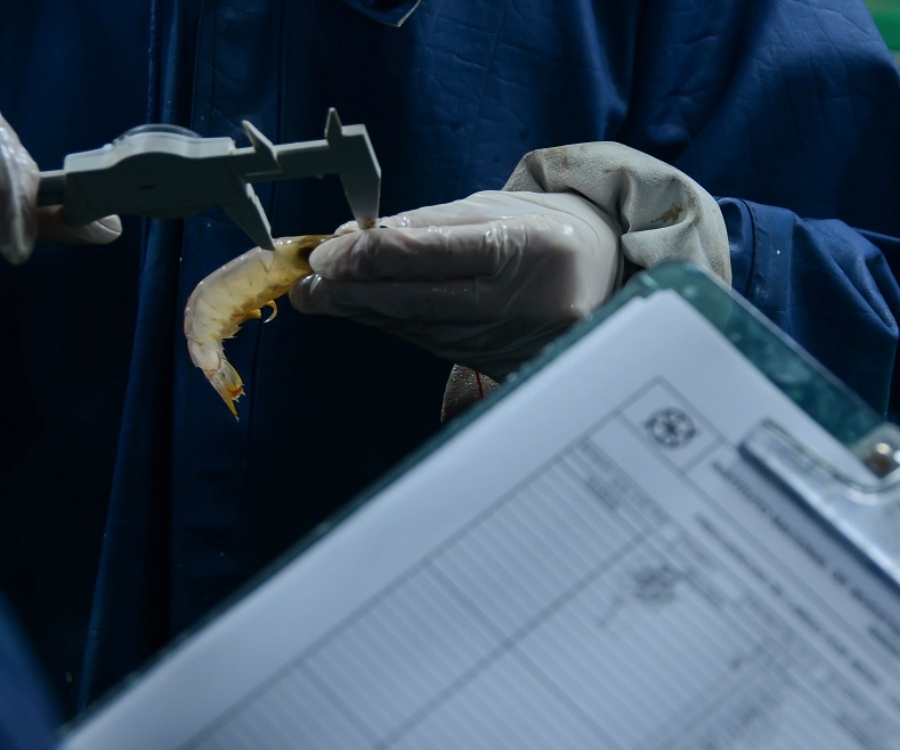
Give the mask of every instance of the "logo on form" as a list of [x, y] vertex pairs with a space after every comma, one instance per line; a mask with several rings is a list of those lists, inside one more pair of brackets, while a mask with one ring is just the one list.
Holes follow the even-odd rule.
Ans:
[[648, 433], [657, 443], [666, 448], [673, 449], [685, 446], [696, 436], [697, 430], [691, 418], [682, 410], [670, 407], [656, 410], [643, 425]]

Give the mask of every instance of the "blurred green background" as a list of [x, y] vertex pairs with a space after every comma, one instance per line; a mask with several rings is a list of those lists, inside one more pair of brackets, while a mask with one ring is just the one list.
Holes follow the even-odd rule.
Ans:
[[894, 52], [894, 56], [900, 63], [900, 0], [865, 0], [867, 5], [878, 27], [888, 46]]

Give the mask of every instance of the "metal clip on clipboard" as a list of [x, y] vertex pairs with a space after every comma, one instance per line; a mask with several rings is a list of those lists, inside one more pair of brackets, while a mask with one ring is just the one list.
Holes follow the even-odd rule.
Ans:
[[664, 288], [676, 291], [699, 311], [765, 376], [857, 458], [859, 471], [852, 474], [835, 466], [772, 421], [764, 420], [751, 431], [740, 446], [741, 454], [771, 480], [785, 488], [844, 535], [878, 567], [900, 584], [900, 427], [884, 419], [779, 330], [768, 319], [718, 281], [688, 264], [665, 264], [634, 277], [628, 286], [601, 311], [602, 319], [608, 317], [634, 297], [647, 296]]
[[342, 126], [336, 110], [330, 109], [326, 120], [325, 139], [275, 146], [253, 125], [245, 120], [242, 125], [252, 146], [239, 149], [229, 137], [205, 138], [185, 128], [168, 125], [147, 125], [136, 128], [100, 149], [67, 155], [62, 170], [41, 172], [38, 205], [64, 205], [67, 220], [81, 225], [111, 214], [128, 214], [171, 219], [197, 213], [219, 204], [259, 247], [273, 249], [270, 225], [251, 183], [339, 174], [354, 218], [363, 226], [373, 226], [378, 215], [381, 171], [364, 125]]
[[895, 424], [885, 423], [877, 426], [850, 449], [871, 474], [870, 481], [861, 481], [836, 468], [771, 421], [764, 421], [748, 436], [741, 447], [742, 453], [765, 473], [831, 522], [833, 526], [859, 547], [879, 568], [900, 583], [900, 469], [897, 462], [900, 457], [900, 431]]

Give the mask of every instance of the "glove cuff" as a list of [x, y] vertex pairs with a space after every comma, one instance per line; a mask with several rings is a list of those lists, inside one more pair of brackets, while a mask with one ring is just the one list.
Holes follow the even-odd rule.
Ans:
[[615, 142], [594, 142], [531, 151], [518, 164], [503, 189], [509, 191], [555, 192], [576, 192], [594, 204], [620, 226], [623, 254], [628, 261], [645, 268], [670, 260], [688, 261], [714, 273], [730, 285], [731, 273], [728, 237], [722, 214], [714, 198], [696, 182], [678, 169], [644, 153]]

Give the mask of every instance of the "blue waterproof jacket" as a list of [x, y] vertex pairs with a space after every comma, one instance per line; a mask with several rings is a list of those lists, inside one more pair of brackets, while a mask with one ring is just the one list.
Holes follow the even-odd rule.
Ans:
[[[523, 154], [536, 148], [594, 140], [617, 140], [682, 168], [721, 201], [731, 243], [735, 287], [880, 410], [888, 409], [897, 349], [900, 298], [894, 268], [900, 255], [900, 77], [861, 0], [490, 0], [302, 0], [46, 0], [5, 9], [0, 30], [0, 108], [44, 169], [58, 168], [66, 152], [95, 148], [146, 119], [182, 124], [204, 135], [243, 139], [241, 120], [249, 119], [276, 143], [321, 138], [328, 107], [336, 107], [344, 123], [365, 123], [383, 170], [382, 212], [388, 214], [500, 187]], [[69, 711], [77, 685], [89, 696], [110, 685], [435, 431], [448, 365], [381, 333], [341, 320], [307, 318], [286, 309], [272, 325], [247, 325], [227, 352], [248, 385], [238, 424], [189, 360], [180, 327], [185, 299], [200, 278], [250, 246], [248, 239], [217, 209], [184, 221], [128, 222], [122, 240], [103, 248], [40, 247], [26, 266], [0, 268], [0, 384], [7, 399], [0, 447], [0, 581], [32, 634]], [[336, 178], [276, 184], [258, 189], [276, 235], [327, 232], [351, 217]]]

